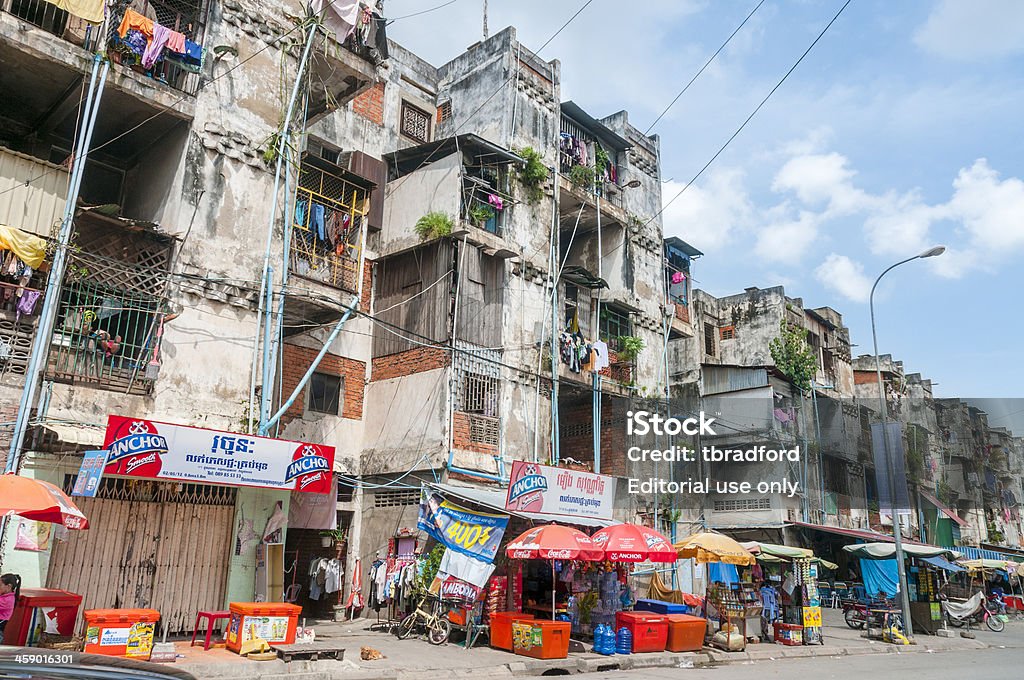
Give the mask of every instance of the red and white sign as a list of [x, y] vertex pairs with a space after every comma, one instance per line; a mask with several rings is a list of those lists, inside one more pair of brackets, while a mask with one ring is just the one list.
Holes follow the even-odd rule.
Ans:
[[330, 493], [335, 447], [268, 438], [110, 415], [103, 445], [108, 451], [105, 473], [149, 478], [242, 486], [263, 487], [318, 493]]
[[611, 520], [615, 493], [615, 478], [604, 475], [548, 466], [525, 461], [515, 461], [512, 467], [505, 509], [512, 511], [543, 513]]

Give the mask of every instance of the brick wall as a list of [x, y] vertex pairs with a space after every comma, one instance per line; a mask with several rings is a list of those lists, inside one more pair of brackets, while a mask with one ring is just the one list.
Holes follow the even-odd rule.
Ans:
[[357, 114], [365, 118], [378, 125], [383, 125], [384, 98], [384, 83], [376, 83], [374, 86], [364, 91], [355, 97], [352, 102], [353, 111]]
[[360, 303], [360, 309], [364, 312], [369, 313], [371, 309], [371, 298], [373, 286], [373, 272], [374, 262], [368, 259], [364, 261], [362, 293]]
[[[559, 415], [561, 427], [559, 445], [561, 458], [571, 458], [593, 464], [593, 429], [587, 426], [593, 424], [593, 407], [590, 399], [570, 404], [559, 404]], [[625, 431], [624, 413], [616, 409], [615, 403], [609, 395], [603, 395], [602, 400], [601, 429], [601, 474], [620, 476], [626, 476], [626, 464], [625, 453], [627, 449]]]
[[460, 411], [454, 411], [453, 416], [453, 448], [461, 450], [469, 451], [491, 455], [498, 455], [500, 448], [496, 445], [478, 442], [473, 440], [470, 421], [471, 415]]
[[445, 348], [431, 347], [417, 347], [410, 350], [376, 358], [372, 360], [371, 381], [385, 380], [404, 376], [445, 367], [448, 363], [448, 353]]
[[[358, 420], [362, 418], [365, 383], [365, 363], [328, 353], [324, 357], [317, 368], [317, 372], [335, 375], [343, 378], [344, 391], [341, 417]], [[319, 350], [289, 344], [285, 344], [283, 360], [283, 394], [290, 394], [308, 369]], [[302, 416], [305, 405], [306, 389], [304, 388], [294, 403], [282, 418], [285, 423]]]
[[685, 305], [678, 302], [674, 303], [675, 311], [675, 316], [679, 319], [685, 322], [689, 323], [690, 320], [689, 309], [688, 305]]

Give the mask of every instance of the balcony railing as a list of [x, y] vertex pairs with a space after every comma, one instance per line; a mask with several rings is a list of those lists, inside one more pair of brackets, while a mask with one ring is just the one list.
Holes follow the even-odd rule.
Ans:
[[54, 35], [64, 38], [89, 50], [95, 47], [99, 32], [99, 26], [71, 16], [68, 12], [45, 0], [0, 0], [0, 11], [13, 16]]
[[[147, 69], [141, 65], [141, 55], [138, 51], [139, 46], [133, 43], [130, 31], [123, 39], [119, 34], [119, 27], [125, 12], [124, 3], [118, 3], [118, 8], [114, 11], [108, 28], [107, 41], [111, 59], [139, 73], [187, 94], [195, 95], [200, 84], [201, 63], [190, 60], [181, 59], [165, 50], [164, 57]], [[200, 44], [202, 37], [203, 0], [145, 0], [143, 7], [135, 10], [150, 18], [155, 17], [157, 23], [185, 36], [187, 40]]]
[[301, 171], [299, 186], [296, 192], [291, 234], [289, 264], [291, 273], [351, 292], [359, 291], [359, 266], [365, 217], [369, 207], [366, 190], [316, 167], [304, 165]]

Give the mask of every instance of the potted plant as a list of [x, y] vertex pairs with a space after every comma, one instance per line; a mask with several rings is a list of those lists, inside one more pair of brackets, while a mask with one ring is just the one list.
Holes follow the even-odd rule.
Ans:
[[620, 348], [617, 353], [617, 358], [620, 362], [627, 363], [631, 363], [635, 361], [640, 352], [644, 349], [645, 345], [644, 341], [640, 338], [635, 336], [619, 336], [619, 343]]
[[477, 204], [472, 207], [469, 211], [469, 219], [476, 227], [481, 227], [490, 219], [495, 215], [493, 209], [488, 206]]
[[431, 211], [422, 216], [416, 223], [414, 228], [417, 235], [424, 241], [451, 235], [453, 226], [452, 217], [445, 213], [436, 211]]
[[331, 530], [322, 530], [320, 533], [322, 547], [330, 547], [336, 543], [339, 543], [343, 541], [345, 537], [345, 533], [339, 529], [333, 529]]

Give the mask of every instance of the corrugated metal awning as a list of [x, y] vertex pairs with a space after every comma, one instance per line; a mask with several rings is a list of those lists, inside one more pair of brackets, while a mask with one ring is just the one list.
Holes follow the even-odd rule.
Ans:
[[76, 423], [52, 422], [45, 422], [37, 425], [44, 437], [63, 446], [84, 449], [102, 449], [105, 436], [105, 427], [98, 425], [91, 425]]
[[924, 491], [920, 491], [921, 496], [925, 498], [928, 502], [934, 506], [946, 516], [961, 526], [967, 526], [967, 522], [961, 518], [952, 510], [944, 505], [935, 497]]

